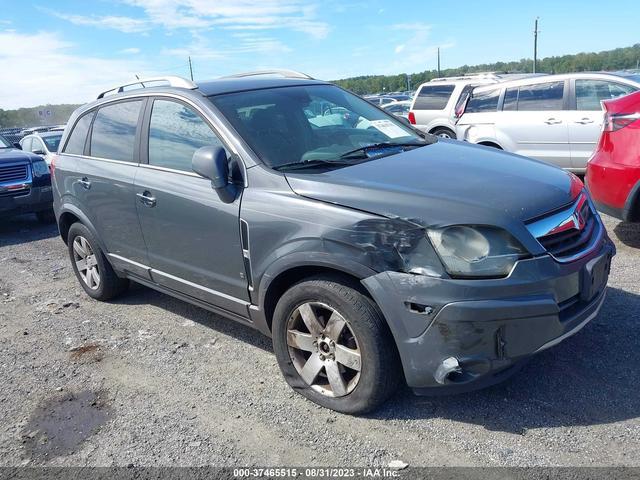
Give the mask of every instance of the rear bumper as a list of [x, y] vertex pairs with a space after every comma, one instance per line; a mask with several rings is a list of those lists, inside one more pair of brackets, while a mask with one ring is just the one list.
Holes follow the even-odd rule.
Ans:
[[592, 198], [598, 210], [619, 219], [626, 221], [639, 221], [640, 219], [635, 219], [637, 206], [635, 204], [640, 197], [640, 167], [613, 162], [608, 156], [608, 154], [597, 151], [588, 164], [587, 168], [586, 183]]
[[52, 208], [53, 199], [51, 185], [27, 188], [24, 192], [10, 195], [4, 194], [0, 196], [0, 216], [6, 216], [43, 211]]
[[[576, 333], [595, 317], [604, 301], [610, 261], [616, 250], [606, 235], [597, 249], [580, 260], [567, 264], [558, 263], [548, 255], [518, 262], [509, 278], [494, 280], [455, 280], [386, 272], [367, 278], [363, 282], [382, 310], [393, 334], [400, 354], [407, 384], [419, 394], [447, 394], [476, 389], [496, 383], [516, 372], [523, 363], [534, 354], [551, 347]], [[459, 369], [444, 377], [440, 374], [444, 360], [451, 358], [458, 363]], [[592, 287], [591, 279], [596, 279], [597, 286]]]

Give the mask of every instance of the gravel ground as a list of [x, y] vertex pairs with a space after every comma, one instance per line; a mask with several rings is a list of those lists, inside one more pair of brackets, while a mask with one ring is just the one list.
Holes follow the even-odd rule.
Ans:
[[604, 218], [618, 248], [606, 302], [598, 318], [576, 336], [534, 358], [515, 378], [501, 385], [475, 393], [439, 398], [414, 397], [408, 390], [401, 391], [379, 411], [362, 419], [321, 409], [290, 390], [280, 375], [269, 340], [248, 328], [198, 308], [137, 285], [120, 300], [102, 304], [87, 297], [77, 283], [55, 226], [43, 226], [27, 216], [0, 223], [0, 466], [43, 465], [106, 466], [112, 465], [183, 466], [218, 465], [381, 466], [398, 459], [412, 466], [542, 466], [590, 466], [619, 465], [640, 466], [640, 397], [638, 393], [640, 357], [640, 227]]

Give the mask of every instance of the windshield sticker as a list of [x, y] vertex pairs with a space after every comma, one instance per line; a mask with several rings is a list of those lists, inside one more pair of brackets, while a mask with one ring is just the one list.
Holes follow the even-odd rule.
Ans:
[[405, 137], [409, 135], [407, 132], [400, 127], [396, 125], [389, 120], [375, 120], [371, 121], [371, 125], [390, 138], [396, 138]]

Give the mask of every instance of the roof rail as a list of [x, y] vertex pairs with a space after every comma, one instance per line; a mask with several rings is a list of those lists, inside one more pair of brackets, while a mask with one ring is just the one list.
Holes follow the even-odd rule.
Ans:
[[124, 92], [125, 87], [136, 85], [141, 85], [142, 88], [146, 88], [145, 84], [162, 82], [172, 87], [191, 89], [195, 89], [198, 87], [194, 82], [179, 76], [165, 76], [163, 77], [152, 77], [143, 79], [139, 79], [133, 82], [117, 86], [102, 92], [98, 95], [97, 99], [104, 98], [106, 94], [111, 92], [118, 93]]
[[279, 75], [285, 78], [293, 78], [306, 79], [313, 80], [314, 78], [304, 73], [291, 70], [283, 69], [276, 69], [272, 70], [264, 70], [245, 72], [237, 74], [221, 77], [222, 78], [241, 78], [254, 76], [273, 75]]

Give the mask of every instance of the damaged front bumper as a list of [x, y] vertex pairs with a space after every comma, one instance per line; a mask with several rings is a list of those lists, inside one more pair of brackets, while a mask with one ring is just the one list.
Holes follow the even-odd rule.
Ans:
[[526, 359], [574, 334], [596, 316], [604, 300], [611, 259], [616, 249], [605, 235], [599, 247], [581, 259], [570, 263], [559, 263], [549, 255], [518, 261], [509, 277], [501, 279], [461, 280], [387, 271], [367, 278], [362, 281], [383, 312], [396, 342], [401, 359], [407, 384], [418, 394], [454, 393], [471, 390], [499, 382], [517, 371]]

